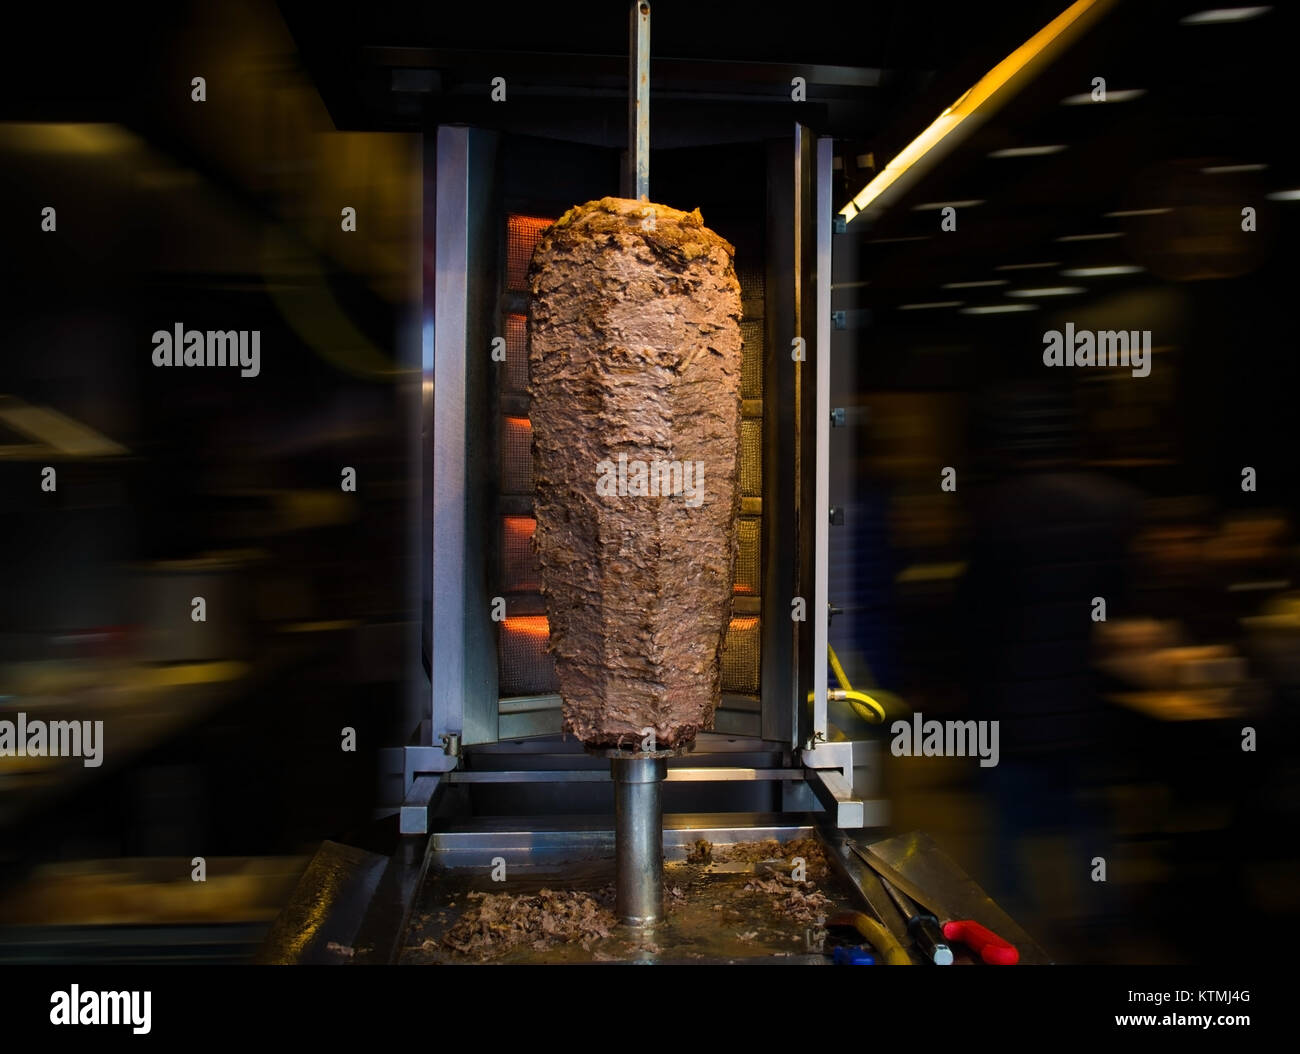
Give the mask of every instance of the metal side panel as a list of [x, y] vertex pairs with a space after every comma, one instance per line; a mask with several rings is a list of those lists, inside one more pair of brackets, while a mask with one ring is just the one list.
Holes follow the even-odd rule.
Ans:
[[832, 166], [833, 140], [824, 136], [816, 142], [816, 180], [813, 215], [816, 233], [815, 284], [815, 342], [811, 357], [815, 374], [815, 397], [812, 458], [815, 476], [813, 518], [814, 574], [812, 606], [814, 700], [813, 741], [827, 739], [827, 664], [828, 622], [829, 476], [831, 309]]
[[469, 261], [468, 228], [468, 128], [439, 128], [434, 153], [435, 270], [434, 277], [433, 449], [432, 616], [431, 669], [434, 742], [444, 733], [464, 733], [464, 655], [463, 582], [467, 480], [464, 450], [466, 415], [466, 323]]
[[483, 444], [480, 409], [490, 380], [488, 362], [490, 311], [487, 307], [495, 263], [494, 236], [490, 228], [495, 162], [495, 135], [468, 128], [439, 127], [433, 151], [434, 179], [428, 184], [434, 196], [433, 350], [431, 643], [432, 745], [444, 734], [457, 734], [465, 744], [496, 741], [497, 735], [497, 671], [482, 552], [486, 496], [484, 472], [491, 453]]
[[764, 399], [762, 529], [761, 708], [761, 737], [793, 748], [801, 744], [797, 657], [799, 623], [791, 619], [791, 604], [799, 589], [798, 532], [797, 387], [800, 365], [791, 358], [792, 340], [799, 336], [799, 257], [798, 253], [799, 179], [802, 163], [799, 135], [769, 142], [767, 150], [767, 199], [763, 385]]
[[797, 334], [804, 340], [805, 361], [795, 364], [795, 421], [796, 473], [794, 482], [797, 526], [797, 595], [806, 602], [805, 621], [797, 623], [796, 673], [797, 677], [796, 708], [799, 746], [816, 743], [813, 708], [807, 701], [825, 681], [827, 664], [824, 638], [820, 654], [816, 652], [817, 603], [815, 554], [819, 528], [828, 512], [818, 507], [816, 485], [817, 434], [817, 360], [819, 356], [819, 314], [817, 290], [817, 167], [816, 144], [811, 130], [802, 124], [796, 127], [795, 252]]
[[497, 497], [500, 464], [495, 429], [483, 427], [499, 397], [500, 374], [491, 365], [489, 350], [498, 328], [498, 268], [502, 210], [498, 195], [498, 134], [476, 129], [470, 131], [468, 165], [469, 282], [466, 333], [466, 428], [464, 444], [469, 490], [467, 497], [467, 526], [463, 583], [465, 721], [461, 743], [471, 744], [495, 741], [498, 736], [499, 665], [496, 629], [490, 615], [493, 586], [490, 575], [498, 526]]

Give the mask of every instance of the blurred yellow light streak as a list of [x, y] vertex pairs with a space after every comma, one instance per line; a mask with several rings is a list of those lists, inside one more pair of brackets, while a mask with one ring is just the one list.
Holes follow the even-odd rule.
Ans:
[[847, 222], [851, 221], [877, 199], [930, 151], [951, 135], [1050, 47], [1081, 23], [1083, 16], [1111, 5], [1109, 0], [1077, 0], [1042, 29], [1004, 59], [946, 110], [928, 127], [892, 159], [840, 212]]
[[250, 668], [246, 663], [235, 661], [218, 661], [214, 662], [169, 665], [150, 668], [138, 667], [131, 672], [132, 688], [165, 688], [231, 681], [246, 676]]

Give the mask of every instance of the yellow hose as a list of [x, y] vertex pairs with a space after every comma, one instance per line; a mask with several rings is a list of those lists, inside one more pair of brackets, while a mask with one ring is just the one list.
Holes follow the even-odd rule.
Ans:
[[864, 913], [856, 911], [840, 912], [827, 920], [827, 925], [853, 925], [864, 938], [879, 952], [884, 956], [887, 965], [913, 965], [912, 958], [887, 929]]
[[851, 690], [852, 687], [842, 666], [832, 646], [828, 645], [828, 655], [830, 664], [840, 688], [846, 691]]
[[877, 723], [883, 723], [887, 717], [883, 705], [869, 695], [858, 691], [846, 689], [842, 693], [836, 692], [831, 695], [838, 700], [842, 694], [844, 702], [846, 700], [857, 715], [870, 722]]
[[[853, 689], [833, 647], [828, 644], [828, 656], [831, 667], [840, 690], [830, 692], [828, 697], [834, 700], [847, 702], [857, 716], [870, 723], [883, 723], [886, 718], [886, 711], [884, 706], [870, 695]], [[808, 701], [814, 699], [811, 692]]]
[[[886, 717], [886, 711], [880, 702], [865, 693], [854, 690], [841, 690], [828, 690], [828, 700], [847, 702], [856, 715], [869, 723], [883, 723]], [[806, 699], [812, 704], [816, 696], [811, 691]]]
[[[828, 658], [839, 688], [828, 691], [828, 700], [847, 702], [856, 715], [869, 723], [883, 723], [887, 718], [886, 703], [892, 705], [896, 711], [906, 712], [908, 708], [895, 694], [874, 688], [875, 696], [853, 689], [842, 666], [833, 648], [828, 643]], [[807, 702], [812, 703], [814, 699], [814, 693], [809, 692]]]

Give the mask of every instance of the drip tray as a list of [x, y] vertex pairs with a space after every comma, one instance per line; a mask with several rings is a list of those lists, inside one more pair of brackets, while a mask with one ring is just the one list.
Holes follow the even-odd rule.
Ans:
[[865, 908], [859, 893], [828, 864], [825, 847], [807, 826], [722, 829], [706, 824], [696, 830], [679, 826], [665, 832], [665, 921], [639, 929], [618, 924], [614, 915], [614, 865], [612, 847], [579, 832], [566, 853], [561, 831], [546, 832], [545, 851], [527, 860], [506, 848], [492, 857], [481, 840], [471, 864], [453, 839], [431, 838], [428, 863], [397, 958], [402, 964], [685, 963], [827, 963], [825, 919], [840, 910]]

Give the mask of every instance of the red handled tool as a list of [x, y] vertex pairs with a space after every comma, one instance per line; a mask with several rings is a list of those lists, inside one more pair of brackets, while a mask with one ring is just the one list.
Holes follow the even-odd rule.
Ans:
[[1015, 946], [981, 924], [971, 919], [946, 921], [941, 927], [946, 940], [967, 945], [986, 963], [992, 965], [1015, 965], [1019, 960], [1019, 951]]
[[[1019, 962], [1020, 953], [1017, 947], [980, 923], [970, 918], [953, 918], [952, 905], [945, 907], [941, 897], [929, 894], [896, 868], [868, 848], [864, 850], [851, 842], [852, 851], [874, 870], [881, 879], [885, 890], [899, 903], [895, 895], [899, 890], [912, 901], [934, 912], [934, 916], [943, 921], [939, 927], [946, 941], [967, 945], [986, 965], [1013, 965]], [[915, 914], [900, 905], [904, 919], [911, 923]], [[928, 954], [929, 947], [921, 947], [922, 952]], [[938, 958], [931, 957], [931, 961], [940, 962]]]

